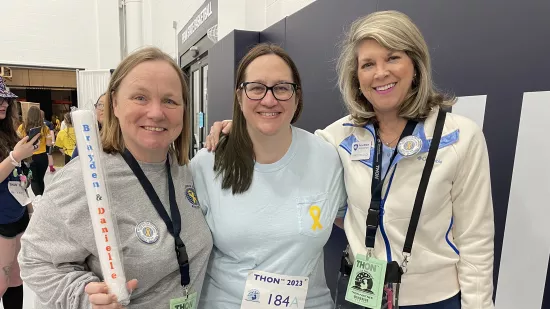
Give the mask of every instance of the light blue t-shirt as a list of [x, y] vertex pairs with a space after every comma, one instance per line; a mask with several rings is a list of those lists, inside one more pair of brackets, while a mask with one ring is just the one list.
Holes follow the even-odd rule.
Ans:
[[[334, 219], [343, 216], [347, 197], [345, 191], [341, 161], [335, 148], [317, 136], [292, 126], [292, 142], [286, 154], [279, 161], [272, 164], [255, 164], [253, 179], [250, 189], [243, 194], [232, 195], [231, 190], [221, 190], [221, 176], [217, 178], [213, 170], [214, 154], [202, 149], [191, 162], [191, 168], [200, 204], [212, 233], [214, 244], [199, 305], [203, 309], [239, 309], [250, 269], [291, 276], [306, 276], [310, 277], [305, 309], [332, 309], [333, 303], [324, 274], [323, 248], [330, 236]], [[315, 222], [309, 209], [316, 204], [321, 210], [319, 221], [323, 228], [313, 229]]]

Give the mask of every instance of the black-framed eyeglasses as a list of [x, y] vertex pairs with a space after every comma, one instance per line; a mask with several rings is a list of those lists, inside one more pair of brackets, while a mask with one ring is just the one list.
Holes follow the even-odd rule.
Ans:
[[96, 103], [95, 106], [96, 109], [100, 110], [104, 110], [104, 104], [102, 103]]
[[286, 82], [278, 83], [270, 87], [262, 83], [256, 82], [242, 82], [239, 88], [244, 89], [246, 95], [249, 99], [254, 100], [262, 100], [270, 89], [272, 93], [275, 98], [280, 101], [286, 101], [292, 98], [295, 92], [298, 87], [295, 83]]

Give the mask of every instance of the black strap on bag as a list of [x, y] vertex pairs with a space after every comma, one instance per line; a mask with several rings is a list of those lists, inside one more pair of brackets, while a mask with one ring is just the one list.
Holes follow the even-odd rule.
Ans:
[[132, 154], [126, 149], [122, 154], [122, 156], [133, 172], [138, 179], [140, 183], [159, 215], [165, 223], [169, 232], [175, 238], [175, 249], [181, 277], [181, 286], [186, 287], [190, 282], [189, 260], [185, 245], [183, 241], [180, 237], [181, 225], [181, 218], [176, 199], [175, 190], [171, 173], [170, 163], [168, 156], [166, 162], [167, 176], [169, 188], [169, 196], [171, 220], [161, 201], [147, 177]]
[[[427, 188], [439, 145], [446, 116], [446, 112], [440, 109], [438, 113], [434, 134], [421, 178], [414, 205], [404, 245], [403, 251], [405, 258], [403, 266], [405, 267], [412, 250], [412, 246]], [[368, 248], [374, 248], [375, 237], [379, 222], [380, 216], [381, 190], [384, 179], [380, 179], [381, 159], [381, 145], [379, 137], [376, 135], [375, 161], [373, 173], [372, 192], [372, 196], [369, 211], [367, 217], [367, 226], [365, 244]], [[386, 273], [394, 273], [393, 269], [396, 263], [389, 263], [388, 268]], [[410, 134], [406, 134], [408, 123], [400, 139]], [[393, 282], [400, 282], [398, 281], [389, 281], [391, 278], [386, 278], [386, 281]], [[391, 160], [396, 156], [395, 151]]]
[[423, 171], [415, 200], [407, 233], [405, 240], [403, 251], [406, 254], [410, 255], [412, 250], [413, 243], [421, 212], [429, 181], [439, 146], [446, 116], [446, 112], [440, 109], [438, 115], [434, 132], [429, 151]]

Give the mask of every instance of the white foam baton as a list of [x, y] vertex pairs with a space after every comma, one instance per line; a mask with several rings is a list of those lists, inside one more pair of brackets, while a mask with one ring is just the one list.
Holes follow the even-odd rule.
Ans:
[[126, 280], [123, 268], [121, 249], [119, 245], [119, 240], [115, 223], [115, 218], [110, 208], [110, 196], [107, 191], [106, 182], [107, 180], [101, 162], [101, 156], [102, 150], [95, 112], [87, 110], [74, 110], [71, 115], [76, 136], [78, 149], [90, 214], [103, 277], [109, 289], [110, 293], [116, 295], [119, 302], [124, 305], [128, 305], [130, 296], [126, 287]]

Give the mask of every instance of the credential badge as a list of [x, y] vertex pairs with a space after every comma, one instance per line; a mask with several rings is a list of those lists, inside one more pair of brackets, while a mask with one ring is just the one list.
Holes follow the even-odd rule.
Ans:
[[135, 231], [138, 238], [143, 242], [147, 244], [152, 244], [158, 241], [159, 237], [159, 231], [158, 229], [152, 222], [148, 221], [144, 221], [140, 223], [135, 227]]
[[400, 154], [405, 157], [409, 157], [419, 153], [422, 147], [422, 140], [419, 138], [415, 136], [409, 136], [405, 137], [399, 142], [397, 147]]

